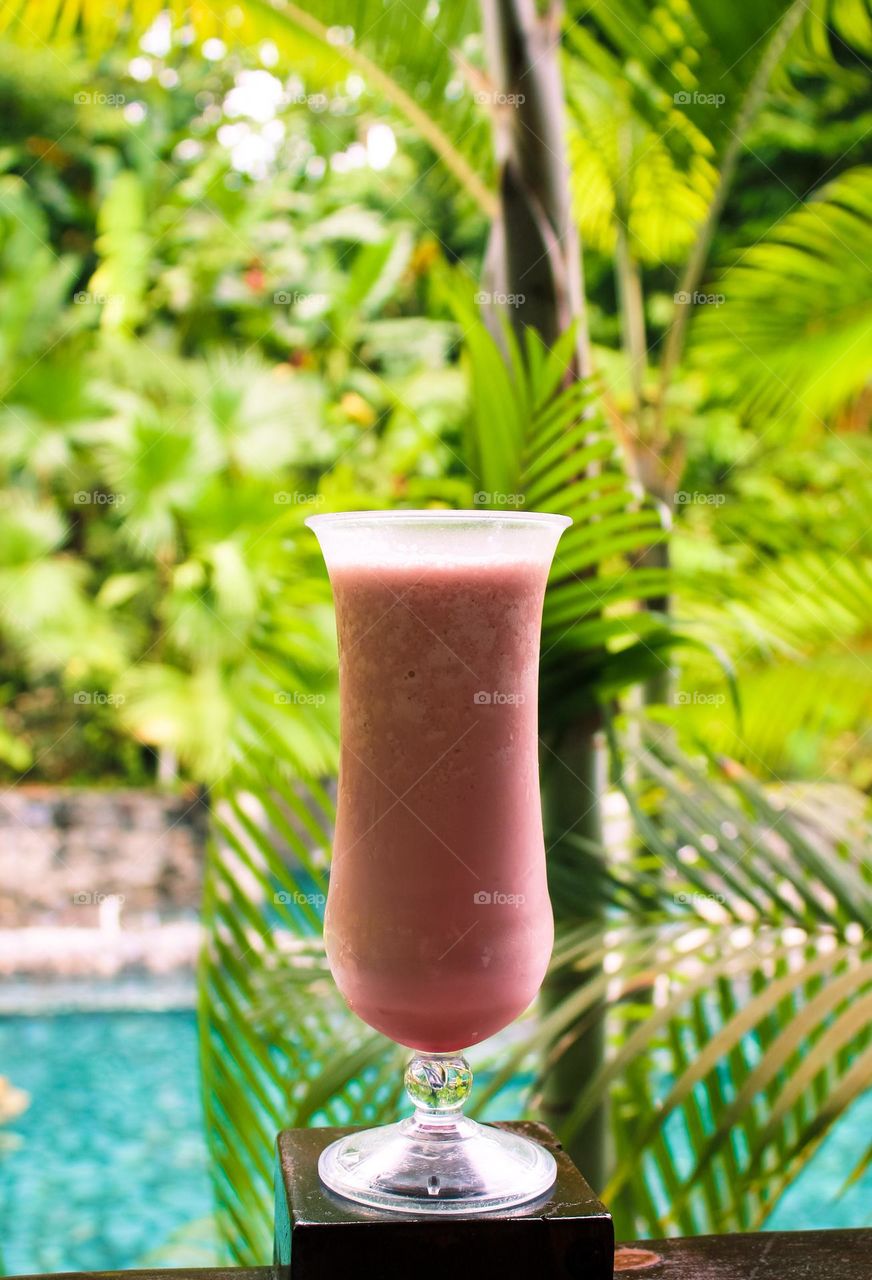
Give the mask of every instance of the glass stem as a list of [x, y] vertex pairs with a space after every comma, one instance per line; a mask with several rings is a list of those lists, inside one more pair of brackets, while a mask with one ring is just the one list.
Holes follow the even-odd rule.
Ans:
[[419, 1053], [410, 1059], [405, 1072], [404, 1081], [406, 1092], [415, 1109], [411, 1120], [414, 1127], [423, 1127], [429, 1130], [456, 1128], [461, 1118], [463, 1107], [472, 1089], [473, 1073], [466, 1058], [459, 1052], [443, 1053]]

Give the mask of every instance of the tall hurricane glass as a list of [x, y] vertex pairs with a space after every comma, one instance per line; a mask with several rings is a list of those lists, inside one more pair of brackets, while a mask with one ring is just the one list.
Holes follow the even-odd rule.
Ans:
[[325, 942], [332, 974], [349, 1007], [368, 1024], [413, 1051], [404, 1079], [414, 1114], [399, 1123], [354, 1133], [326, 1148], [319, 1165], [322, 1179], [331, 1190], [366, 1205], [405, 1212], [468, 1213], [523, 1204], [549, 1191], [555, 1176], [554, 1158], [536, 1143], [462, 1116], [473, 1078], [462, 1051], [508, 1026], [531, 1003], [543, 979], [553, 943], [553, 922], [547, 887], [538, 779], [537, 680], [542, 603], [549, 567], [567, 518], [537, 513], [403, 511], [322, 515], [309, 519], [327, 563], [335, 601], [340, 663], [341, 743], [337, 820], [325, 924]]

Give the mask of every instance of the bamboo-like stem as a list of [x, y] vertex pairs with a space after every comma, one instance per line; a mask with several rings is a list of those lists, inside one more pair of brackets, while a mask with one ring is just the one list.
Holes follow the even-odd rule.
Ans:
[[625, 225], [619, 223], [617, 228], [615, 268], [621, 314], [622, 343], [628, 364], [630, 381], [634, 402], [634, 410], [637, 416], [642, 406], [647, 355], [647, 348], [642, 285], [639, 267], [632, 254]]
[[[726, 201], [734, 180], [748, 131], [765, 100], [770, 79], [788, 44], [807, 10], [806, 0], [794, 0], [771, 37], [749, 85], [723, 158], [717, 183], [706, 215], [689, 254], [679, 285], [678, 294], [692, 299], [703, 278], [712, 244]], [[667, 411], [668, 395], [676, 371], [683, 356], [688, 325], [693, 308], [692, 301], [674, 303], [672, 320], [666, 335], [660, 368], [659, 389], [653, 440], [655, 447], [668, 441]], [[668, 702], [671, 696], [672, 678], [670, 669], [664, 665], [663, 671], [647, 682], [643, 697], [646, 703]], [[647, 550], [639, 560], [642, 565], [668, 568], [668, 547], [663, 543]], [[668, 612], [670, 603], [668, 597], [647, 602], [646, 608]], [[663, 492], [654, 495], [662, 499]]]
[[[705, 219], [700, 228], [683, 272], [678, 293], [692, 297], [697, 290], [703, 276], [714, 236], [733, 182], [748, 131], [765, 99], [770, 79], [790, 40], [808, 9], [807, 0], [794, 0], [774, 32], [746, 92], [730, 141], [725, 151], [717, 184]], [[665, 339], [663, 359], [661, 363], [657, 435], [661, 435], [665, 429], [667, 395], [676, 370], [683, 354], [688, 322], [692, 309], [691, 303], [675, 303], [672, 320]]]

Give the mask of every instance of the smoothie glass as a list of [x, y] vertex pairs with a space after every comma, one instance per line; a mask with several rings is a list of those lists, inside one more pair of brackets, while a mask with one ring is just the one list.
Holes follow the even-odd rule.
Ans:
[[355, 1133], [330, 1145], [319, 1159], [320, 1178], [336, 1193], [370, 1206], [407, 1212], [465, 1213], [505, 1208], [537, 1198], [554, 1184], [555, 1161], [540, 1145], [461, 1115], [473, 1078], [462, 1051], [506, 1027], [532, 1002], [544, 976], [553, 943], [553, 920], [548, 896], [538, 780], [537, 683], [542, 600], [552, 557], [568, 518], [529, 512], [399, 511], [322, 515], [308, 519], [325, 557], [335, 600], [339, 651], [341, 740], [337, 819], [325, 923], [325, 945], [333, 977], [350, 1008], [371, 1026], [414, 1051], [404, 1079], [415, 1113], [400, 1123]]

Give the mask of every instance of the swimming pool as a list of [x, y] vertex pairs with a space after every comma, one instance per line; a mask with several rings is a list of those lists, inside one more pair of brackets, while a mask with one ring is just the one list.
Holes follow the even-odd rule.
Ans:
[[[0, 1072], [31, 1094], [31, 1107], [7, 1128], [22, 1138], [19, 1149], [0, 1157], [0, 1206], [3, 1265], [8, 1273], [122, 1269], [134, 1266], [157, 1251], [155, 1266], [209, 1265], [217, 1260], [208, 1223], [211, 1201], [199, 1095], [195, 1014], [191, 1011], [131, 1012], [111, 1010], [0, 1017]], [[872, 1096], [860, 1099], [777, 1206], [767, 1224], [774, 1229], [868, 1225], [872, 1194], [872, 1168], [840, 1199], [836, 1198], [845, 1175], [858, 1161], [872, 1126]]]
[[[0, 1157], [0, 1204], [3, 1264], [8, 1273], [127, 1268], [166, 1242], [178, 1228], [209, 1215], [212, 1209], [198, 1087], [195, 1014], [191, 1010], [163, 1012], [86, 1012], [0, 1018], [0, 1072], [31, 1094], [31, 1106], [7, 1128], [22, 1138], [19, 1149]], [[181, 1265], [183, 1260], [170, 1249], [159, 1265]]]

